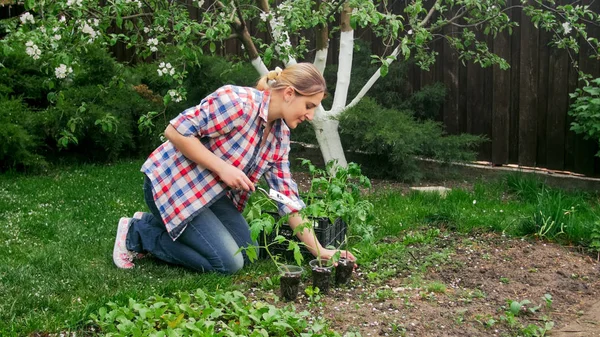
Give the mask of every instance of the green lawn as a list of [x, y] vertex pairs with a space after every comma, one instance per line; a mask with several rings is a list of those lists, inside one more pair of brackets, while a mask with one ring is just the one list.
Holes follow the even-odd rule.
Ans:
[[[90, 315], [108, 302], [127, 303], [129, 297], [143, 300], [155, 294], [168, 295], [180, 290], [189, 291], [199, 288], [210, 291], [217, 288], [227, 290], [237, 289], [235, 281], [272, 268], [265, 262], [232, 277], [210, 274], [199, 274], [163, 264], [152, 259], [140, 261], [135, 269], [127, 271], [115, 269], [111, 257], [117, 221], [121, 216], [130, 216], [136, 211], [145, 209], [142, 194], [142, 174], [138, 171], [142, 160], [105, 166], [90, 165], [58, 168], [41, 175], [0, 174], [0, 336], [24, 335], [37, 331], [51, 332], [77, 330], [84, 326]], [[589, 244], [592, 228], [600, 215], [595, 196], [584, 193], [568, 193], [547, 188], [533, 180], [514, 175], [496, 182], [476, 183], [472, 191], [454, 190], [445, 198], [427, 194], [413, 193], [404, 196], [396, 192], [375, 193], [369, 197], [375, 206], [375, 232], [377, 237], [396, 236], [404, 231], [424, 226], [449, 228], [456, 231], [493, 230], [515, 235], [534, 235], [552, 239], [560, 230], [560, 223], [566, 224], [556, 239], [571, 244]], [[363, 251], [362, 260], [367, 263], [381, 253], [367, 243], [358, 243], [356, 247]]]

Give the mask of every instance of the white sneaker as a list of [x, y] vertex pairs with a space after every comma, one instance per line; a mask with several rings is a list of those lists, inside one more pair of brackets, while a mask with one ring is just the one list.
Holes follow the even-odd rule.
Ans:
[[131, 218], [122, 217], [119, 221], [113, 252], [113, 261], [118, 268], [125, 269], [130, 269], [134, 267], [133, 261], [134, 253], [126, 249], [126, 239], [130, 224]]

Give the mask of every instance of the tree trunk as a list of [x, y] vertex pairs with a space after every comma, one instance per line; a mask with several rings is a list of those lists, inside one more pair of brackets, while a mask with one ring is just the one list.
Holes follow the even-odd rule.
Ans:
[[[337, 164], [346, 168], [347, 163], [341, 142], [338, 131], [339, 121], [334, 119], [326, 118], [320, 118], [314, 120], [312, 124], [325, 163], [326, 163], [332, 160], [337, 160]], [[324, 116], [329, 114], [323, 112]]]

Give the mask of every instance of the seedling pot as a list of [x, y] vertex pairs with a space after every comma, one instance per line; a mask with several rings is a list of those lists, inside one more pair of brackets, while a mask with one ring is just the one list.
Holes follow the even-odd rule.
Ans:
[[333, 266], [330, 260], [322, 259], [314, 259], [309, 262], [312, 271], [312, 275], [313, 287], [318, 287], [321, 293], [325, 294], [328, 293], [330, 287], [330, 283], [333, 267]]
[[280, 275], [280, 286], [281, 296], [287, 301], [293, 301], [297, 298], [299, 283], [300, 285], [301, 276], [303, 271], [303, 267], [292, 265], [284, 265], [279, 267]]
[[335, 282], [336, 286], [346, 285], [350, 282], [352, 275], [354, 267], [354, 262], [348, 259], [344, 258], [340, 258], [336, 267], [335, 268]]

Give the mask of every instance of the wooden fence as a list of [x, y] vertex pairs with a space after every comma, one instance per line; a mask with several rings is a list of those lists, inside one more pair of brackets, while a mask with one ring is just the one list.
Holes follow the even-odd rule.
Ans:
[[[414, 90], [435, 82], [443, 82], [448, 92], [447, 99], [438, 117], [450, 134], [468, 133], [485, 135], [491, 140], [479, 148], [479, 160], [490, 161], [493, 165], [516, 164], [532, 167], [543, 167], [554, 170], [565, 170], [592, 176], [600, 176], [600, 159], [594, 155], [598, 150], [597, 142], [587, 141], [570, 130], [571, 118], [567, 112], [570, 101], [569, 94], [578, 86], [577, 73], [573, 68], [567, 51], [549, 47], [550, 33], [535, 29], [519, 8], [510, 12], [511, 19], [519, 23], [511, 36], [506, 33], [486, 38], [491, 50], [507, 60], [512, 67], [505, 72], [497, 67], [484, 69], [472, 63], [462, 64], [456, 52], [441, 38], [432, 43], [431, 47], [439, 53], [436, 64], [427, 72], [414, 67], [408, 74]], [[591, 50], [584, 48], [575, 56], [582, 70], [596, 77], [600, 76], [600, 62], [589, 57]], [[131, 61], [135, 56], [132, 51], [121, 46], [113, 51], [119, 59]], [[237, 41], [231, 41], [221, 48], [222, 53], [243, 53]], [[339, 44], [335, 37], [330, 44], [330, 63], [336, 62], [336, 52]], [[591, 4], [596, 12], [600, 11], [600, 3], [589, 0], [583, 0], [583, 4]], [[600, 28], [589, 27], [589, 36], [600, 37]], [[373, 37], [372, 46], [373, 52], [378, 52], [381, 46]], [[456, 33], [457, 28], [447, 27], [444, 34]], [[191, 16], [197, 17], [197, 9], [191, 9]], [[20, 14], [18, 9], [13, 9], [11, 15]], [[509, 0], [509, 3], [518, 4], [520, 0]], [[394, 6], [402, 6], [403, 2], [397, 1]], [[0, 18], [7, 17], [6, 13], [1, 13]], [[364, 38], [369, 33], [361, 32]]]
[[[600, 161], [595, 155], [598, 150], [597, 142], [587, 141], [570, 130], [572, 119], [567, 113], [570, 102], [569, 94], [579, 85], [577, 71], [573, 68], [567, 51], [549, 47], [550, 34], [534, 27], [518, 8], [510, 13], [512, 19], [520, 24], [511, 34], [499, 34], [494, 38], [488, 37], [487, 42], [493, 52], [506, 59], [512, 67], [505, 72], [497, 67], [484, 69], [472, 63], [462, 64], [455, 51], [443, 39], [434, 42], [432, 47], [439, 53], [436, 64], [429, 72], [413, 69], [410, 80], [416, 89], [434, 82], [443, 82], [449, 93], [439, 117], [450, 134], [466, 133], [486, 135], [491, 141], [480, 147], [479, 159], [491, 162], [495, 165], [515, 164], [576, 172], [591, 176], [600, 176]], [[591, 52], [590, 48], [583, 48], [578, 55], [573, 55], [579, 63], [581, 70], [596, 77], [600, 76], [600, 61], [590, 58]], [[597, 27], [589, 27], [589, 36], [600, 37], [600, 31]], [[584, 0], [584, 3], [591, 3], [597, 13], [600, 9], [600, 3]], [[447, 28], [445, 34], [454, 32], [453, 28]]]

